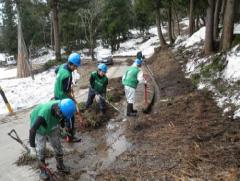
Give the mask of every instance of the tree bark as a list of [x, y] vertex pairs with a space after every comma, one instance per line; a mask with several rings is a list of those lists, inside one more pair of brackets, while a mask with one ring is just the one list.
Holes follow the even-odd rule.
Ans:
[[175, 15], [177, 23], [177, 30], [179, 36], [180, 34], [180, 26], [178, 14], [174, 5], [173, 8]]
[[226, 0], [222, 0], [221, 9], [220, 13], [220, 17], [219, 24], [222, 25], [223, 25], [223, 22], [225, 10], [226, 4]]
[[198, 30], [200, 29], [200, 18], [198, 14], [195, 21], [195, 25], [197, 31]]
[[233, 38], [234, 22], [234, 10], [235, 0], [228, 0], [226, 4], [226, 6], [224, 16], [224, 21], [222, 39], [222, 50], [224, 51], [228, 50], [231, 46], [231, 45]]
[[194, 17], [193, 13], [194, 7], [194, 0], [190, 0], [190, 4], [189, 15], [189, 36], [191, 36], [194, 32]]
[[206, 21], [207, 21], [206, 25], [205, 40], [205, 47], [204, 45], [205, 50], [205, 54], [208, 55], [212, 53], [213, 51], [213, 26], [214, 14], [215, 0], [208, 0], [208, 5], [209, 3], [207, 10], [207, 16]]
[[175, 19], [172, 19], [172, 36], [174, 40], [176, 39], [175, 30]]
[[171, 0], [169, 1], [168, 14], [168, 35], [170, 43], [171, 46], [174, 42], [174, 40], [172, 34], [172, 4]]
[[17, 77], [20, 78], [27, 77], [31, 75], [32, 77], [32, 79], [34, 79], [34, 75], [32, 73], [32, 69], [29, 61], [29, 57], [27, 49], [23, 36], [21, 20], [20, 11], [19, 5], [20, 1], [15, 1], [16, 3], [17, 14], [18, 24], [18, 33], [17, 31], [18, 38], [17, 36], [18, 42], [18, 50], [17, 67]]
[[60, 45], [59, 27], [58, 8], [59, 2], [58, 0], [57, 0], [51, 0], [51, 3], [50, 7], [51, 5], [52, 15], [53, 24], [54, 38], [54, 48], [55, 52], [56, 60], [59, 61], [61, 60]]
[[214, 14], [214, 23], [213, 27], [214, 25], [213, 34], [214, 41], [216, 41], [218, 39], [218, 35], [219, 31], [218, 32], [219, 18], [219, 14], [221, 2], [221, 0], [216, 0], [216, 2]]
[[167, 46], [166, 45], [166, 43], [162, 33], [161, 25], [160, 12], [158, 8], [155, 9], [156, 17], [156, 22], [158, 33], [159, 38], [160, 42], [160, 45], [163, 47]]

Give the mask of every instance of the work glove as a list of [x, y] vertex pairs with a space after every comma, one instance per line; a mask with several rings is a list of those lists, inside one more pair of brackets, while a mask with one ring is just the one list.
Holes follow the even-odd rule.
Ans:
[[37, 156], [36, 148], [34, 147], [30, 147], [29, 150], [29, 156], [32, 158], [36, 158]]
[[101, 102], [100, 101], [100, 95], [98, 94], [96, 94], [95, 97], [97, 103]]

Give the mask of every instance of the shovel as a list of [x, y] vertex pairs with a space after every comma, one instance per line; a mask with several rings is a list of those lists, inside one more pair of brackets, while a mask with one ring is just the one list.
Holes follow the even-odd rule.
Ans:
[[30, 152], [29, 147], [28, 149], [27, 145], [25, 145], [18, 135], [15, 129], [12, 129], [8, 134], [9, 136], [20, 144], [21, 144], [21, 145], [27, 152], [28, 154]]
[[[121, 114], [123, 113], [116, 107], [112, 104], [105, 98], [99, 94], [98, 93], [98, 96], [104, 100], [104, 101], [118, 112]], [[95, 94], [97, 95], [96, 93]], [[97, 102], [98, 102], [98, 101], [97, 100]]]

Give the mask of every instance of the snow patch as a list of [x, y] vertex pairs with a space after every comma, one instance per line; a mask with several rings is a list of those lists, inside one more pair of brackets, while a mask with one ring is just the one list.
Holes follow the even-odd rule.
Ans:
[[238, 46], [236, 47], [234, 47], [231, 52], [227, 55], [226, 61], [228, 62], [227, 65], [224, 70], [223, 73], [222, 77], [229, 82], [235, 82], [239, 80], [240, 80], [240, 50], [238, 50], [236, 49], [240, 47]]
[[234, 27], [234, 34], [240, 34], [240, 24], [235, 24]]
[[[52, 96], [53, 98], [53, 91], [55, 79], [55, 74], [54, 69], [49, 70], [51, 71], [47, 71], [40, 74], [35, 75], [35, 80], [32, 80], [30, 77], [26, 78], [16, 79], [4, 80], [0, 80], [0, 84], [5, 93], [6, 96], [9, 102], [15, 111], [26, 108], [28, 108], [40, 103], [46, 102], [51, 99]], [[0, 114], [5, 114], [8, 112], [3, 100], [1, 98], [0, 100]]]
[[187, 47], [185, 48], [190, 47], [198, 43], [199, 43], [205, 39], [205, 35], [206, 27], [203, 27], [201, 28], [190, 37], [187, 40], [186, 37], [183, 38], [186, 39], [186, 40], [181, 43], [178, 45], [176, 46], [183, 46]]

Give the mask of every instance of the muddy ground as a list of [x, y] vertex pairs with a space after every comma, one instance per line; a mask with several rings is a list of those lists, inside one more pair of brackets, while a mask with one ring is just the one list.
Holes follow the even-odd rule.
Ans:
[[[239, 132], [240, 124], [239, 120], [233, 120], [230, 118], [222, 115], [222, 111], [216, 105], [210, 93], [196, 90], [189, 80], [185, 78], [180, 65], [175, 59], [171, 49], [163, 49], [155, 55], [147, 62], [153, 72], [159, 91], [158, 98], [153, 106], [152, 111], [148, 114], [144, 114], [140, 113], [138, 117], [125, 119], [125, 117], [111, 109], [108, 119], [100, 126], [94, 129], [89, 129], [81, 132], [82, 142], [77, 144], [68, 144], [64, 143], [66, 164], [70, 165], [72, 169], [71, 175], [65, 176], [61, 176], [58, 180], [100, 180], [134, 181], [137, 180], [225, 180], [239, 180], [240, 176], [240, 136]], [[112, 93], [110, 99], [119, 94], [123, 95], [123, 90], [121, 86], [120, 79], [115, 79], [109, 88]], [[123, 113], [125, 109], [123, 97], [119, 97], [116, 101], [112, 100], [115, 106]], [[48, 160], [54, 172], [55, 159]], [[93, 115], [98, 114], [96, 109]]]
[[140, 130], [130, 129], [126, 131], [127, 138], [133, 145], [130, 150], [123, 152], [110, 167], [104, 170], [97, 176], [97, 180], [192, 180], [239, 180], [240, 176], [240, 146], [239, 142], [240, 136], [239, 132], [240, 122], [236, 120], [235, 121], [227, 117], [222, 116], [222, 112], [211, 97], [211, 93], [195, 90], [190, 81], [185, 79], [179, 63], [175, 61], [171, 49], [165, 49], [156, 54], [149, 60], [149, 64], [154, 73], [158, 85], [160, 90], [160, 99], [156, 102], [152, 113], [148, 115], [143, 115], [138, 118], [138, 123], [142, 125]]

